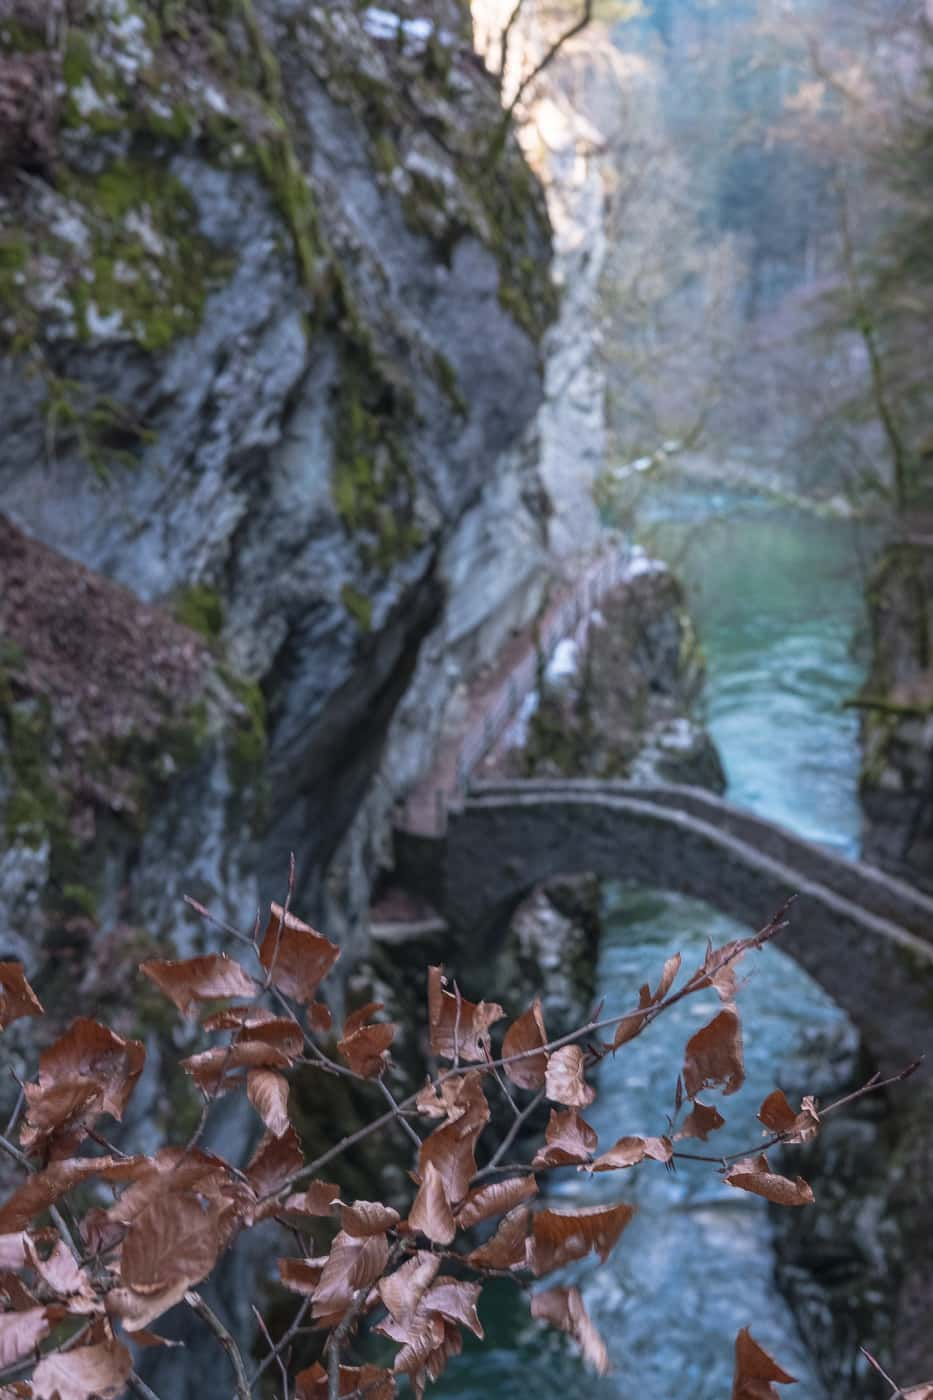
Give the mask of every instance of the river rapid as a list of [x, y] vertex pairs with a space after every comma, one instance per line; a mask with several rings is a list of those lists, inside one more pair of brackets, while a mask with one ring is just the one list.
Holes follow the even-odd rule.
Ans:
[[[853, 643], [863, 624], [859, 539], [851, 524], [811, 517], [755, 497], [682, 482], [655, 491], [641, 509], [643, 545], [670, 563], [683, 581], [707, 661], [706, 718], [727, 770], [728, 797], [813, 839], [855, 855], [859, 841], [857, 720], [843, 705], [863, 676]], [[570, 1396], [640, 1400], [723, 1400], [731, 1388], [734, 1336], [746, 1324], [801, 1383], [794, 1393], [811, 1400], [829, 1400], [775, 1281], [770, 1221], [764, 1201], [722, 1185], [712, 1164], [682, 1161], [674, 1174], [649, 1161], [636, 1170], [594, 1176], [568, 1170], [551, 1179], [561, 1207], [624, 1200], [637, 1204], [638, 1213], [605, 1266], [588, 1262], [566, 1273], [577, 1282], [610, 1350], [613, 1372], [603, 1380], [587, 1375], [566, 1340], [529, 1320], [524, 1300], [509, 1285], [487, 1286], [482, 1309], [488, 1340], [453, 1363], [435, 1393], [478, 1400]], [[745, 1030], [746, 1083], [740, 1094], [715, 1100], [728, 1121], [708, 1145], [713, 1152], [743, 1149], [761, 1140], [756, 1108], [776, 1084], [797, 1095], [828, 1082], [823, 1066], [852, 1052], [855, 1037], [844, 1016], [792, 961], [773, 945], [745, 959], [747, 981], [738, 999]], [[642, 981], [655, 983], [666, 955], [680, 949], [688, 970], [701, 961], [708, 938], [719, 944], [765, 922], [773, 910], [751, 908], [747, 927], [685, 897], [615, 885], [605, 889], [605, 925], [597, 981], [609, 1011], [626, 1007]], [[601, 1151], [622, 1135], [666, 1132], [685, 1041], [718, 1010], [718, 1000], [704, 995], [680, 1004], [600, 1069], [597, 1101], [585, 1116], [599, 1134]]]

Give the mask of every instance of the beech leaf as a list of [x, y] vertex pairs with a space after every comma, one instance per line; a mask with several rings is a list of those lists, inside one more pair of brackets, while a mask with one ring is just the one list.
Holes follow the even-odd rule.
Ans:
[[418, 1251], [392, 1274], [380, 1279], [377, 1286], [380, 1297], [391, 1315], [399, 1322], [405, 1322], [417, 1312], [425, 1292], [437, 1276], [440, 1265], [439, 1258], [427, 1251]]
[[382, 1003], [370, 1003], [347, 1017], [341, 1039], [337, 1042], [337, 1050], [352, 1071], [366, 1078], [377, 1078], [384, 1070], [388, 1057], [388, 1051], [396, 1032], [396, 1025], [386, 1022], [369, 1024], [373, 1014], [382, 1009]]
[[21, 1134], [22, 1145], [30, 1151], [57, 1135], [81, 1131], [103, 1112], [121, 1119], [145, 1063], [145, 1049], [141, 1041], [124, 1039], [105, 1026], [89, 1018], [77, 1018], [67, 1031], [40, 1054], [38, 1081], [24, 1085], [27, 1123]]
[[27, 979], [22, 964], [14, 961], [0, 962], [0, 1032], [17, 1019], [29, 1016], [33, 1017], [44, 1015], [44, 1010]]
[[724, 1176], [723, 1180], [729, 1185], [763, 1197], [776, 1204], [787, 1206], [802, 1206], [814, 1203], [813, 1191], [807, 1182], [798, 1176], [794, 1181], [770, 1171], [766, 1156], [761, 1155], [754, 1159], [746, 1159], [733, 1165]]
[[673, 1152], [671, 1140], [666, 1137], [649, 1137], [628, 1136], [619, 1139], [613, 1147], [596, 1159], [588, 1169], [593, 1172], [601, 1172], [629, 1168], [641, 1162], [647, 1157], [665, 1163], [671, 1160]]
[[260, 960], [273, 984], [286, 995], [301, 1003], [311, 1003], [321, 983], [340, 957], [340, 948], [290, 912], [286, 913], [280, 904], [272, 903], [270, 917], [260, 949]]
[[548, 1098], [570, 1107], [585, 1107], [594, 1101], [596, 1091], [586, 1084], [584, 1076], [584, 1053], [578, 1045], [568, 1045], [554, 1052], [548, 1058], [546, 1076], [546, 1093]]
[[780, 1384], [795, 1384], [796, 1380], [782, 1369], [770, 1354], [752, 1338], [749, 1330], [746, 1326], [737, 1335], [735, 1347], [735, 1369], [731, 1400], [779, 1400], [778, 1393], [774, 1388], [772, 1382]]
[[503, 1041], [501, 1053], [503, 1059], [520, 1053], [527, 1057], [502, 1066], [505, 1074], [518, 1087], [529, 1090], [538, 1090], [544, 1085], [547, 1066], [547, 1057], [545, 1053], [527, 1054], [547, 1044], [547, 1039], [540, 998], [536, 997], [529, 1009], [515, 1020], [507, 1031]]
[[217, 1206], [210, 1202], [206, 1207], [194, 1193], [176, 1191], [162, 1196], [137, 1215], [129, 1227], [123, 1245], [120, 1267], [121, 1282], [136, 1293], [151, 1294], [162, 1292], [182, 1281], [189, 1287], [205, 1278], [214, 1266], [220, 1243]]
[[31, 1378], [35, 1400], [87, 1400], [90, 1395], [100, 1400], [113, 1400], [122, 1393], [132, 1369], [132, 1358], [127, 1348], [111, 1337], [105, 1342], [94, 1345], [77, 1347], [68, 1352], [54, 1352], [40, 1361]]
[[320, 1280], [326, 1260], [326, 1256], [311, 1258], [279, 1258], [277, 1262], [281, 1283], [292, 1291], [307, 1296], [312, 1296]]
[[586, 1310], [579, 1290], [575, 1287], [558, 1287], [534, 1294], [531, 1300], [531, 1315], [546, 1322], [571, 1336], [579, 1345], [584, 1357], [592, 1366], [598, 1375], [603, 1376], [609, 1372], [609, 1360], [607, 1348]]
[[786, 1142], [801, 1144], [813, 1139], [820, 1131], [820, 1121], [813, 1096], [807, 1096], [803, 1099], [800, 1113], [795, 1113], [782, 1091], [774, 1090], [763, 1102], [758, 1114], [759, 1119], [773, 1134], [781, 1134]]
[[457, 1216], [457, 1222], [460, 1228], [466, 1229], [490, 1217], [510, 1210], [522, 1202], [537, 1194], [538, 1186], [534, 1176], [519, 1176], [498, 1182], [477, 1188], [468, 1195]]
[[280, 1074], [272, 1070], [260, 1068], [252, 1070], [247, 1074], [247, 1097], [260, 1115], [265, 1125], [274, 1136], [279, 1137], [289, 1128], [288, 1103], [289, 1088], [287, 1080]]
[[341, 1227], [348, 1234], [364, 1238], [371, 1235], [383, 1233], [397, 1225], [400, 1219], [399, 1213], [394, 1209], [378, 1202], [358, 1201], [351, 1205], [340, 1204]]
[[428, 995], [430, 1040], [432, 1053], [436, 1056], [452, 1060], [458, 1057], [466, 1061], [484, 1061], [489, 1040], [489, 1028], [506, 1014], [500, 1005], [483, 1001], [475, 1004], [462, 997], [458, 998], [444, 989], [442, 966], [433, 966], [428, 968]]
[[139, 1157], [127, 1158], [99, 1157], [62, 1159], [52, 1163], [42, 1171], [34, 1174], [0, 1206], [0, 1233], [14, 1232], [25, 1228], [35, 1216], [53, 1204], [70, 1189], [96, 1175], [109, 1180], [131, 1179], [146, 1160]]
[[634, 1207], [621, 1203], [612, 1206], [598, 1206], [571, 1212], [544, 1210], [532, 1216], [532, 1271], [539, 1276], [584, 1256], [593, 1249], [604, 1263], [618, 1239], [634, 1215]]
[[383, 1274], [388, 1258], [388, 1243], [384, 1233], [363, 1238], [340, 1231], [335, 1237], [314, 1296], [312, 1306], [313, 1317], [320, 1319], [339, 1319], [352, 1303], [355, 1295], [361, 1289], [368, 1288]]
[[0, 1313], [0, 1369], [10, 1366], [32, 1353], [37, 1344], [49, 1334], [50, 1326], [45, 1307], [38, 1306], [19, 1311]]
[[734, 1094], [742, 1085], [745, 1079], [740, 1019], [734, 1008], [726, 1007], [709, 1023], [691, 1037], [686, 1046], [683, 1074], [683, 1081], [687, 1096], [692, 1100], [705, 1089], [720, 1085], [725, 1095]]
[[580, 1116], [575, 1108], [564, 1112], [552, 1109], [545, 1135], [546, 1146], [540, 1149], [533, 1158], [532, 1167], [539, 1168], [588, 1163], [598, 1142], [597, 1133]]
[[505, 1270], [525, 1266], [528, 1250], [531, 1213], [527, 1206], [519, 1205], [504, 1217], [493, 1236], [483, 1244], [466, 1256], [467, 1263], [478, 1269], [490, 1269]]
[[211, 954], [183, 960], [149, 960], [140, 964], [140, 971], [169, 998], [183, 1015], [188, 1015], [199, 1001], [228, 997], [254, 997], [258, 990], [257, 984], [236, 961], [223, 954]]
[[[368, 1400], [393, 1400], [397, 1393], [395, 1378], [391, 1372], [371, 1365], [353, 1367], [341, 1365], [338, 1369], [338, 1396], [361, 1396]], [[328, 1400], [329, 1392], [328, 1374], [317, 1361], [313, 1366], [300, 1371], [295, 1378], [295, 1400]]]
[[446, 1245], [452, 1242], [456, 1233], [456, 1226], [450, 1203], [445, 1192], [443, 1179], [433, 1162], [428, 1161], [425, 1167], [421, 1186], [409, 1214], [408, 1225], [410, 1229], [420, 1232], [435, 1243]]
[[697, 1138], [705, 1142], [710, 1133], [724, 1125], [726, 1121], [715, 1106], [707, 1105], [695, 1099], [691, 1113], [685, 1119], [681, 1128], [675, 1135], [675, 1140], [686, 1138]]

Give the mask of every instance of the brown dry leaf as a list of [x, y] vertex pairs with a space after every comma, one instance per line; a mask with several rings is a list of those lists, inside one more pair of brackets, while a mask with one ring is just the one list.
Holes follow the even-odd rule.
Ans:
[[714, 986], [722, 1002], [732, 1002], [735, 998], [738, 988], [738, 981], [735, 969], [749, 947], [758, 946], [756, 939], [733, 939], [715, 950], [709, 942], [705, 955], [703, 968], [704, 978], [698, 985], [701, 987]]
[[63, 1159], [51, 1163], [46, 1169], [31, 1176], [0, 1208], [0, 1233], [15, 1232], [28, 1226], [35, 1216], [53, 1204], [70, 1189], [96, 1175], [108, 1180], [129, 1180], [136, 1174], [147, 1159], [138, 1157], [126, 1158], [101, 1157]]
[[169, 1339], [146, 1329], [137, 1329], [133, 1335], [133, 1340], [136, 1345], [146, 1348], [151, 1347], [159, 1347], [174, 1348], [186, 1346], [185, 1342], [179, 1340]]
[[25, 975], [24, 968], [18, 961], [0, 962], [0, 1032], [19, 1018], [30, 1016], [34, 1017], [44, 1015], [44, 1009], [36, 996]]
[[313, 1298], [312, 1311], [314, 1318], [322, 1320], [339, 1319], [351, 1304], [356, 1293], [361, 1289], [370, 1287], [383, 1274], [388, 1258], [388, 1243], [385, 1234], [374, 1235], [363, 1238], [340, 1231], [335, 1237]]
[[440, 1265], [438, 1257], [427, 1251], [419, 1250], [404, 1264], [392, 1274], [380, 1279], [377, 1286], [381, 1299], [392, 1316], [399, 1322], [405, 1322], [417, 1312], [424, 1294], [437, 1275]]
[[476, 1310], [478, 1299], [482, 1290], [482, 1283], [461, 1281], [450, 1276], [439, 1276], [424, 1294], [421, 1306], [424, 1312], [437, 1312], [449, 1322], [464, 1326], [480, 1339], [484, 1339], [484, 1331]]
[[203, 1019], [201, 1024], [205, 1031], [215, 1031], [251, 1029], [272, 1024], [290, 1018], [283, 1018], [275, 1012], [251, 1004], [242, 1006], [234, 1006], [213, 1013]]
[[473, 1105], [479, 1102], [477, 1090], [481, 1088], [481, 1076], [476, 1070], [469, 1070], [460, 1075], [452, 1075], [436, 1087], [429, 1079], [417, 1094], [416, 1103], [419, 1112], [431, 1118], [447, 1118], [452, 1123], [470, 1110]]
[[[359, 1367], [340, 1366], [338, 1370], [338, 1396], [361, 1396], [368, 1400], [393, 1400], [397, 1393], [395, 1378], [391, 1372], [371, 1365], [366, 1365]], [[317, 1361], [314, 1365], [299, 1372], [295, 1378], [296, 1387], [295, 1400], [329, 1400], [328, 1374]]]
[[389, 1317], [376, 1330], [403, 1344], [395, 1359], [394, 1371], [409, 1374], [413, 1392], [418, 1399], [423, 1396], [426, 1379], [435, 1380], [442, 1374], [449, 1359], [462, 1351], [462, 1337], [458, 1327], [439, 1314], [426, 1312], [419, 1314], [407, 1324], [401, 1325]]
[[289, 1085], [286, 1079], [274, 1070], [262, 1069], [253, 1069], [247, 1075], [247, 1097], [259, 1114], [268, 1130], [277, 1138], [286, 1132], [290, 1125], [288, 1110]]
[[772, 1382], [783, 1384], [793, 1384], [797, 1381], [782, 1369], [770, 1354], [766, 1351], [751, 1337], [747, 1326], [738, 1333], [735, 1346], [735, 1369], [731, 1400], [779, 1400], [778, 1392], [773, 1388]]
[[681, 1128], [675, 1135], [675, 1140], [686, 1138], [697, 1138], [703, 1141], [707, 1140], [709, 1133], [723, 1126], [726, 1121], [715, 1106], [709, 1106], [696, 1099], [693, 1104], [692, 1112], [686, 1117]]
[[782, 1090], [774, 1090], [763, 1102], [758, 1114], [759, 1119], [773, 1134], [782, 1134], [788, 1143], [804, 1143], [813, 1139], [820, 1131], [820, 1121], [813, 1096], [807, 1096], [803, 1099], [800, 1112], [795, 1114]]
[[463, 1201], [468, 1194], [470, 1181], [476, 1171], [475, 1147], [478, 1139], [490, 1117], [490, 1110], [482, 1089], [480, 1073], [472, 1071], [461, 1079], [458, 1098], [464, 1109], [459, 1117], [440, 1126], [424, 1140], [419, 1155], [418, 1173], [422, 1180], [428, 1162], [435, 1166], [442, 1177], [446, 1199], [453, 1205]]
[[340, 1203], [341, 1227], [347, 1234], [364, 1238], [371, 1235], [383, 1233], [399, 1224], [400, 1214], [394, 1209], [378, 1202], [357, 1201], [351, 1206]]
[[246, 1170], [246, 1177], [259, 1202], [276, 1194], [286, 1183], [289, 1178], [304, 1166], [304, 1156], [298, 1136], [294, 1128], [290, 1126], [280, 1135], [265, 1134]]
[[534, 1176], [519, 1176], [505, 1180], [500, 1180], [474, 1190], [467, 1197], [457, 1216], [457, 1223], [460, 1228], [467, 1229], [484, 1220], [512, 1209], [517, 1205], [537, 1194], [538, 1186]]
[[239, 963], [224, 954], [211, 954], [183, 960], [149, 960], [140, 964], [140, 971], [169, 998], [183, 1015], [188, 1015], [199, 1001], [228, 997], [254, 997], [258, 990], [257, 984], [244, 970]]
[[33, 1374], [31, 1381], [36, 1400], [87, 1400], [91, 1396], [104, 1400], [112, 1400], [122, 1394], [132, 1368], [132, 1358], [127, 1348], [113, 1338], [100, 1344], [78, 1347], [66, 1353], [55, 1352], [40, 1361]]
[[332, 1214], [335, 1204], [339, 1203], [340, 1189], [337, 1184], [316, 1180], [311, 1182], [305, 1192], [289, 1195], [283, 1205], [283, 1210], [296, 1214], [314, 1217], [325, 1217]]
[[612, 1045], [614, 1051], [640, 1034], [649, 1022], [649, 1013], [666, 998], [681, 967], [681, 954], [673, 955], [665, 961], [656, 991], [652, 993], [647, 983], [640, 988], [639, 1001], [639, 1012], [620, 1022], [616, 1030]]
[[506, 1014], [500, 1005], [483, 1001], [475, 1004], [462, 997], [458, 998], [444, 989], [443, 969], [440, 965], [428, 968], [428, 997], [431, 1052], [436, 1056], [452, 1060], [458, 1058], [472, 1062], [485, 1060], [489, 1039], [489, 1028]]
[[188, 1288], [204, 1279], [213, 1267], [220, 1246], [219, 1213], [216, 1203], [211, 1200], [205, 1207], [200, 1197], [190, 1192], [171, 1192], [154, 1201], [134, 1218], [124, 1240], [120, 1268], [121, 1282], [138, 1294], [156, 1294], [173, 1287], [183, 1280]]
[[24, 1231], [0, 1235], [0, 1270], [4, 1271], [9, 1270], [14, 1271], [23, 1267], [26, 1260], [26, 1246], [29, 1238]]
[[495, 1233], [490, 1239], [466, 1256], [466, 1262], [476, 1269], [490, 1268], [503, 1270], [525, 1266], [528, 1248], [531, 1211], [526, 1205], [520, 1205], [508, 1213], [500, 1223]]
[[683, 1081], [686, 1094], [692, 1100], [705, 1089], [720, 1085], [725, 1096], [734, 1093], [744, 1084], [744, 1066], [742, 1046], [741, 1025], [737, 1011], [727, 1006], [709, 1023], [691, 1037], [686, 1046], [683, 1073]]
[[337, 1044], [337, 1050], [352, 1071], [367, 1078], [377, 1078], [384, 1070], [388, 1057], [388, 1051], [396, 1032], [396, 1026], [389, 1022], [369, 1024], [374, 1013], [383, 1009], [383, 1003], [370, 1003], [347, 1017], [342, 1037]]
[[604, 1263], [621, 1234], [634, 1215], [634, 1207], [621, 1203], [613, 1206], [601, 1206], [582, 1209], [574, 1212], [540, 1211], [532, 1219], [531, 1269], [534, 1274], [540, 1276], [584, 1256], [593, 1249]]
[[545, 1135], [546, 1146], [537, 1151], [532, 1163], [533, 1168], [580, 1164], [589, 1162], [598, 1141], [598, 1134], [582, 1118], [574, 1108], [562, 1113], [552, 1108]]
[[526, 1054], [546, 1045], [547, 1041], [540, 998], [536, 997], [529, 1009], [514, 1021], [507, 1031], [502, 1044], [501, 1055], [504, 1060], [515, 1054], [525, 1054], [526, 1058], [505, 1064], [503, 1068], [508, 1078], [520, 1088], [536, 1091], [544, 1085], [547, 1066], [547, 1057], [545, 1053]]
[[762, 1154], [756, 1158], [743, 1160], [733, 1165], [722, 1179], [731, 1186], [761, 1196], [776, 1204], [787, 1206], [802, 1206], [814, 1203], [813, 1191], [807, 1182], [798, 1176], [795, 1181], [771, 1172], [766, 1156]]
[[84, 1270], [78, 1265], [71, 1251], [62, 1239], [58, 1239], [48, 1257], [44, 1259], [40, 1256], [34, 1242], [27, 1237], [27, 1257], [30, 1265], [50, 1289], [60, 1297], [69, 1298], [69, 1312], [97, 1311], [99, 1307], [91, 1282]]
[[424, 1167], [422, 1183], [409, 1214], [408, 1227], [423, 1234], [435, 1243], [446, 1245], [452, 1242], [456, 1234], [456, 1226], [450, 1203], [445, 1192], [443, 1178], [433, 1162], [428, 1161]]
[[107, 1217], [111, 1222], [123, 1226], [129, 1225], [147, 1207], [167, 1193], [195, 1189], [204, 1196], [216, 1195], [228, 1178], [227, 1164], [221, 1159], [198, 1149], [188, 1150], [179, 1147], [161, 1148], [153, 1157], [138, 1159], [132, 1182], [107, 1212]]
[[607, 1349], [595, 1326], [587, 1313], [579, 1290], [575, 1287], [558, 1287], [534, 1294], [531, 1300], [531, 1314], [568, 1334], [578, 1343], [585, 1359], [591, 1364], [598, 1375], [605, 1376], [610, 1369]]
[[243, 1026], [235, 1038], [237, 1044], [259, 1042], [277, 1049], [290, 1058], [297, 1058], [304, 1050], [304, 1036], [300, 1025], [291, 1017], [275, 1017], [260, 1024]]
[[38, 1306], [19, 1311], [0, 1313], [0, 1368], [5, 1369], [31, 1354], [39, 1342], [49, 1334], [50, 1326], [45, 1307]]
[[793, 1127], [796, 1117], [783, 1091], [778, 1089], [771, 1092], [763, 1102], [757, 1116], [764, 1126], [774, 1133], [781, 1133], [787, 1131]]
[[261, 1041], [238, 1041], [229, 1045], [216, 1047], [185, 1058], [178, 1063], [195, 1081], [204, 1093], [212, 1097], [231, 1089], [241, 1087], [241, 1078], [235, 1073], [242, 1069], [284, 1069], [290, 1066], [294, 1057], [278, 1047], [265, 1044]]
[[320, 1280], [326, 1260], [326, 1256], [310, 1258], [279, 1258], [277, 1262], [281, 1282], [289, 1289], [304, 1296], [312, 1296]]
[[321, 1002], [311, 1002], [306, 1009], [306, 1019], [311, 1030], [323, 1034], [329, 1031], [332, 1025], [332, 1014], [328, 1006]]
[[145, 1063], [145, 1049], [141, 1041], [126, 1040], [93, 1019], [77, 1018], [66, 1032], [40, 1055], [38, 1081], [25, 1086], [27, 1122], [21, 1134], [21, 1142], [26, 1150], [34, 1150], [62, 1133], [80, 1131], [102, 1112], [121, 1119]]
[[273, 984], [286, 995], [301, 1003], [311, 1003], [321, 983], [340, 957], [340, 948], [290, 912], [286, 914], [280, 904], [272, 903], [270, 917], [260, 950], [260, 960]]
[[570, 1107], [585, 1107], [594, 1101], [596, 1091], [586, 1084], [584, 1076], [584, 1053], [578, 1045], [568, 1045], [554, 1052], [548, 1058], [546, 1076], [546, 1094], [548, 1098]]
[[588, 1169], [593, 1172], [600, 1172], [628, 1168], [640, 1163], [647, 1157], [665, 1163], [671, 1160], [673, 1149], [671, 1140], [666, 1137], [656, 1137], [646, 1138], [634, 1136], [620, 1138], [613, 1147], [596, 1159]]

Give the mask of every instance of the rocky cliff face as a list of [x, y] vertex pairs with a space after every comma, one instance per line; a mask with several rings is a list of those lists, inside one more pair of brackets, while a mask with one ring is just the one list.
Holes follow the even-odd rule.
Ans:
[[504, 765], [524, 776], [622, 778], [635, 782], [688, 783], [724, 792], [725, 777], [715, 744], [696, 716], [706, 670], [679, 582], [661, 562], [636, 555], [624, 580], [599, 604], [575, 642], [562, 645], [545, 671], [537, 704], [519, 749], [505, 753]]
[[[536, 607], [547, 562], [548, 501], [534, 435], [545, 375], [544, 334], [556, 311], [548, 217], [537, 183], [513, 141], [490, 156], [501, 113], [498, 92], [472, 49], [469, 16], [457, 0], [376, 9], [278, 0], [207, 0], [184, 7], [147, 0], [101, 0], [48, 12], [34, 0], [10, 0], [0, 19], [0, 108], [6, 113], [0, 207], [2, 317], [0, 507], [20, 529], [91, 572], [62, 572], [68, 608], [76, 581], [100, 575], [126, 588], [125, 619], [142, 603], [183, 622], [197, 680], [185, 702], [196, 706], [215, 672], [230, 715], [216, 724], [223, 772], [147, 755], [160, 774], [159, 792], [119, 858], [90, 878], [86, 914], [101, 934], [112, 928], [112, 892], [160, 891], [161, 912], [147, 909], [147, 931], [165, 950], [191, 939], [173, 894], [184, 887], [237, 919], [284, 881], [288, 851], [297, 853], [296, 907], [358, 943], [386, 811], [423, 761], [460, 669], [477, 662]], [[36, 706], [50, 709], [67, 769], [82, 748], [67, 705], [83, 656], [59, 673], [52, 693], [9, 647], [4, 656], [5, 822], [18, 869], [2, 886], [13, 938], [26, 937], [29, 901], [50, 905], [44, 874], [22, 851], [55, 850], [56, 830], [74, 827], [76, 796], [65, 783], [55, 820], [18, 803], [17, 735]], [[249, 731], [246, 775], [225, 758], [239, 727]], [[163, 666], [140, 631], [133, 665]], [[126, 811], [102, 804], [119, 825]]]
[[863, 756], [860, 789], [864, 814], [863, 845], [864, 857], [926, 888], [933, 888], [933, 549], [929, 540], [918, 537], [890, 546], [884, 553], [869, 584], [868, 597], [872, 635], [872, 665], [861, 699]]

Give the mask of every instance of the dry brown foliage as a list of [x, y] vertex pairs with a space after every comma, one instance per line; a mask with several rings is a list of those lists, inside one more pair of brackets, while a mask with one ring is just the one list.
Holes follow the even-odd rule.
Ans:
[[[105, 1400], [130, 1391], [151, 1396], [135, 1371], [135, 1348], [168, 1345], [153, 1327], [173, 1306], [187, 1306], [214, 1334], [229, 1361], [236, 1400], [255, 1395], [273, 1365], [297, 1400], [393, 1397], [402, 1375], [418, 1397], [462, 1348], [464, 1329], [483, 1338], [479, 1307], [486, 1279], [505, 1276], [528, 1293], [531, 1315], [568, 1335], [599, 1374], [609, 1369], [609, 1354], [575, 1287], [535, 1282], [592, 1253], [605, 1262], [635, 1214], [625, 1201], [566, 1211], [539, 1204], [540, 1179], [556, 1167], [602, 1172], [670, 1168], [680, 1156], [710, 1161], [726, 1185], [789, 1207], [813, 1203], [810, 1185], [771, 1170], [767, 1149], [812, 1140], [828, 1112], [808, 1096], [796, 1112], [780, 1089], [768, 1095], [758, 1113], [768, 1137], [741, 1154], [702, 1157], [677, 1146], [685, 1139], [707, 1140], [726, 1120], [699, 1092], [734, 1093], [744, 1078], [735, 965], [781, 930], [783, 912], [756, 935], [708, 951], [702, 965], [681, 980], [681, 958], [668, 958], [654, 992], [645, 986], [632, 1010], [592, 1016], [572, 1033], [549, 1040], [539, 999], [513, 1019], [496, 1051], [491, 1033], [506, 1012], [497, 1003], [468, 1001], [437, 966], [427, 971], [430, 1052], [445, 1065], [419, 1090], [398, 1103], [385, 1079], [396, 1029], [371, 1002], [348, 1015], [330, 1054], [330, 1012], [315, 997], [341, 950], [289, 911], [273, 903], [265, 932], [242, 935], [193, 906], [237, 944], [244, 959], [220, 954], [143, 964], [141, 970], [187, 1018], [211, 1003], [200, 1029], [222, 1039], [182, 1061], [203, 1102], [202, 1122], [189, 1140], [145, 1156], [126, 1156], [103, 1135], [104, 1119], [121, 1120], [143, 1068], [145, 1048], [82, 1016], [40, 1054], [36, 1081], [26, 1084], [0, 1146], [22, 1169], [22, 1181], [0, 1208], [0, 1395], [41, 1400]], [[597, 1094], [586, 1076], [676, 1003], [713, 985], [726, 1005], [687, 1042], [672, 1114], [657, 1136], [624, 1135], [598, 1155], [598, 1135], [580, 1114]], [[293, 1320], [275, 1339], [257, 1311], [267, 1353], [251, 1372], [235, 1341], [197, 1290], [238, 1235], [271, 1216], [288, 1227], [297, 1250], [277, 1261], [283, 1292], [296, 1296]], [[289, 1114], [289, 1073], [296, 1065], [347, 1078], [375, 1092], [373, 1117], [355, 1132], [309, 1158]], [[394, 1129], [405, 1132], [412, 1148], [412, 1191], [407, 1218], [380, 1199], [347, 1201], [319, 1172], [362, 1138]], [[249, 1162], [231, 1163], [199, 1147], [208, 1109], [221, 1094], [244, 1092], [263, 1123], [264, 1135]], [[793, 1380], [744, 1328], [737, 1337], [733, 1400], [767, 1400]], [[0, 963], [0, 1027], [44, 1012], [21, 967]], [[355, 1336], [373, 1328], [397, 1347], [392, 1366], [346, 1364]], [[543, 1140], [528, 1161], [505, 1160], [543, 1101], [552, 1105]], [[295, 1371], [291, 1346], [299, 1330], [319, 1330], [324, 1361]], [[489, 1094], [500, 1094], [512, 1116], [511, 1127], [492, 1144]], [[103, 1204], [81, 1209], [74, 1190], [91, 1180]], [[479, 1245], [470, 1233], [480, 1223], [490, 1232]], [[932, 1392], [922, 1385], [904, 1393], [919, 1400]]]

